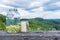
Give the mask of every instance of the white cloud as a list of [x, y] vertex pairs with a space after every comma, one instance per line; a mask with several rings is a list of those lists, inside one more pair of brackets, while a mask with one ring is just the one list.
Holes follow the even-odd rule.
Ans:
[[43, 12], [44, 11], [44, 7], [38, 7], [40, 8], [33, 9], [30, 11], [37, 12]]
[[38, 15], [38, 16], [43, 18], [46, 19], [60, 19], [60, 10], [58, 11], [46, 11], [41, 13], [40, 11]]
[[15, 7], [24, 7], [22, 8], [28, 7], [28, 6], [31, 1], [32, 0], [1, 0], [0, 3], [1, 4], [3, 4]]
[[40, 2], [37, 2], [36, 1], [32, 2], [29, 6], [29, 8], [34, 7], [38, 7], [42, 5]]
[[45, 12], [44, 7], [39, 7], [41, 8], [32, 9], [33, 13], [38, 17], [44, 18], [47, 19], [55, 19], [58, 18], [56, 19], [60, 18], [60, 10], [54, 11], [46, 11]]
[[10, 3], [12, 1], [10, 0], [2, 0], [2, 2], [6, 3]]
[[[3, 5], [1, 4], [6, 4], [13, 5], [26, 8], [30, 8], [39, 7], [37, 8], [30, 10], [34, 12], [29, 12], [29, 9], [28, 11], [21, 8], [18, 8], [18, 12], [20, 13], [22, 19], [23, 18], [29, 18], [40, 17], [48, 19], [51, 18], [60, 18], [60, 10], [58, 11], [44, 11], [44, 3], [51, 1], [49, 0], [37, 0], [31, 1], [33, 0], [29, 1], [31, 0], [1, 0], [0, 5], [0, 7], [9, 8], [14, 8], [10, 6]], [[51, 6], [54, 6], [52, 7], [56, 6], [60, 6], [60, 2], [54, 2], [56, 3], [51, 3]], [[3, 12], [2, 14], [4, 14]]]
[[5, 8], [15, 8], [13, 7], [2, 4], [0, 4], [0, 7]]
[[29, 8], [34, 7], [39, 7], [43, 6], [43, 4], [51, 0], [36, 0], [32, 2], [31, 2], [29, 6]]
[[46, 6], [56, 7], [60, 7], [60, 1], [51, 3], [48, 5]]
[[[46, 2], [51, 1], [49, 0], [1, 0], [0, 3], [12, 5], [19, 6], [26, 6], [26, 7], [30, 5], [31, 5], [31, 6], [37, 4], [35, 5], [40, 5]], [[30, 4], [30, 3], [31, 3], [32, 4]]]
[[53, 11], [55, 12], [49, 11], [51, 12], [46, 12], [46, 16], [45, 14], [43, 18], [50, 19], [60, 19], [60, 10], [58, 11]]
[[37, 1], [41, 3], [45, 3], [51, 1], [49, 0], [34, 0]]
[[6, 12], [0, 12], [0, 14], [6, 15]]
[[60, 2], [55, 2], [57, 3], [53, 3], [54, 5], [60, 7]]
[[30, 13], [29, 11], [24, 10], [20, 8], [18, 8], [18, 12], [20, 13], [21, 18], [34, 18], [38, 16], [34, 13]]

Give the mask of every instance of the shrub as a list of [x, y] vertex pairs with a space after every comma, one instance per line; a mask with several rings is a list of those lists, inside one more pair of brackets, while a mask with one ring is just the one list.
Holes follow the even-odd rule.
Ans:
[[6, 30], [6, 26], [5, 23], [0, 22], [0, 30]]

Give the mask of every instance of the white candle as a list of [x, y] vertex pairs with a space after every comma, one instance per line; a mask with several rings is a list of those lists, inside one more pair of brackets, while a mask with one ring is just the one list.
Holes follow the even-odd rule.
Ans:
[[21, 21], [21, 32], [27, 32], [27, 21]]

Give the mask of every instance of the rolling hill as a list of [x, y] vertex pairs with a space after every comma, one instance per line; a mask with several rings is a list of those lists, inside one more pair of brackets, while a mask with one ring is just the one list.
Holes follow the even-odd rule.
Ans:
[[[20, 21], [24, 20], [29, 22], [29, 25], [28, 30], [60, 30], [60, 19], [49, 19], [37, 18], [32, 18], [30, 19], [21, 19]], [[5, 30], [6, 24], [6, 16], [5, 16], [1, 14], [0, 15], [0, 30]]]

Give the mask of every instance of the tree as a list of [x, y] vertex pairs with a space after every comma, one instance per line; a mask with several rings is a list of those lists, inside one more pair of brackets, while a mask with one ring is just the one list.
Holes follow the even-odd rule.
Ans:
[[0, 30], [5, 30], [6, 28], [6, 16], [5, 16], [1, 14], [0, 15]]
[[0, 15], [0, 22], [4, 22], [5, 24], [6, 20], [6, 16], [5, 16], [1, 14]]

